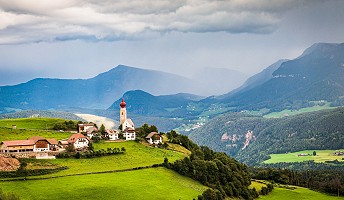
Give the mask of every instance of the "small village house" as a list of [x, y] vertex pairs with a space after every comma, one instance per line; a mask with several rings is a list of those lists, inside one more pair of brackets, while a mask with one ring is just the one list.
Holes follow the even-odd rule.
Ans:
[[115, 130], [106, 130], [106, 133], [109, 138], [109, 140], [118, 140], [119, 138], [119, 131]]
[[146, 138], [147, 142], [151, 144], [157, 144], [162, 143], [162, 137], [156, 132], [152, 132], [150, 133], [146, 136]]
[[68, 144], [73, 144], [75, 149], [80, 149], [88, 147], [89, 142], [90, 144], [90, 139], [86, 136], [82, 135], [84, 134], [78, 133], [77, 134], [73, 134], [68, 140]]
[[123, 133], [124, 138], [127, 140], [135, 140], [136, 138], [136, 136], [135, 129], [134, 129], [130, 127], [128, 128], [126, 128]]

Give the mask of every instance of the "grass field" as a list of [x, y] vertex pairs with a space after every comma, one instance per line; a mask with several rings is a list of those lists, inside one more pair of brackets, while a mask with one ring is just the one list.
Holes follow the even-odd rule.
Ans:
[[[298, 154], [308, 154], [312, 155], [312, 154], [314, 150], [305, 150], [303, 151], [295, 152], [284, 154], [271, 154], [271, 159], [265, 161], [262, 163], [270, 164], [268, 163], [288, 162], [300, 162], [310, 160], [314, 160], [315, 162], [319, 162], [332, 161], [337, 159], [338, 161], [342, 161], [342, 158], [344, 158], [344, 156], [338, 156], [332, 155], [332, 154], [337, 151], [333, 150], [315, 150], [317, 155], [315, 156], [298, 156]], [[340, 150], [340, 151], [344, 151], [344, 150]]]
[[67, 166], [68, 169], [55, 173], [41, 176], [42, 177], [47, 177], [62, 176], [79, 174], [99, 172], [129, 169], [137, 167], [152, 166], [150, 165], [163, 163], [165, 157], [167, 157], [170, 162], [183, 158], [185, 155], [179, 152], [157, 148], [152, 147], [148, 147], [134, 141], [126, 141], [128, 142], [123, 142], [95, 143], [94, 145], [95, 149], [120, 148], [124, 147], [126, 150], [125, 154], [107, 156], [85, 159], [76, 159], [72, 158], [49, 160], [48, 162], [54, 165], [63, 166]]
[[321, 106], [317, 105], [312, 107], [303, 108], [298, 110], [285, 110], [278, 112], [273, 112], [263, 116], [266, 118], [278, 118], [286, 116], [290, 116], [299, 114], [307, 112], [312, 112], [327, 109], [333, 109], [338, 107], [329, 107], [330, 103], [326, 103], [326, 104]]
[[329, 195], [318, 192], [305, 188], [293, 186], [294, 187], [291, 187], [296, 189], [291, 189], [275, 187], [273, 191], [272, 192], [265, 196], [261, 195], [258, 199], [263, 200], [329, 200], [344, 199], [344, 197], [329, 196]]
[[256, 192], [257, 190], [258, 192], [261, 191], [262, 187], [266, 187], [268, 186], [260, 181], [256, 181], [252, 180], [251, 182], [251, 186], [250, 184], [249, 188], [256, 188]]
[[17, 129], [8, 128], [0, 127], [0, 141], [11, 140], [24, 140], [29, 138], [33, 136], [41, 136], [45, 138], [54, 138], [58, 140], [60, 139], [69, 138], [72, 134], [73, 133], [65, 132], [49, 131], [37, 130]]
[[123, 199], [127, 200], [134, 199], [169, 199], [173, 200], [180, 199], [185, 199], [190, 200], [195, 198], [204, 191], [206, 187], [191, 179], [180, 175], [171, 170], [163, 168], [152, 168], [148, 169], [113, 173], [89, 175], [74, 176], [40, 180], [14, 181], [0, 183], [0, 187], [6, 192], [12, 192], [20, 196], [21, 199], [27, 200], [32, 199], [36, 200], [45, 199], [116, 199], [120, 200]]
[[0, 127], [3, 127], [12, 128], [12, 125], [16, 125], [17, 127], [17, 129], [32, 129], [47, 130], [51, 130], [56, 123], [61, 123], [65, 121], [69, 121], [69, 120], [53, 118], [19, 118], [17, 119], [1, 119], [0, 122]]

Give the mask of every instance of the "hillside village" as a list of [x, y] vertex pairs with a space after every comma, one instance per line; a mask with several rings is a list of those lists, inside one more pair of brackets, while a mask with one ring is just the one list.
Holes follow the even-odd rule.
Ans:
[[[92, 123], [81, 123], [77, 124], [77, 131], [71, 131], [72, 135], [68, 138], [60, 140], [57, 140], [53, 138], [48, 139], [40, 136], [34, 136], [25, 140], [16, 140], [2, 141], [0, 149], [1, 154], [9, 156], [14, 156], [20, 158], [29, 158], [35, 157], [38, 159], [54, 159], [57, 154], [67, 151], [67, 149], [72, 149], [75, 151], [82, 151], [88, 149], [91, 143], [100, 139], [104, 139], [107, 142], [120, 142], [138, 139], [136, 135], [135, 125], [131, 119], [127, 117], [126, 103], [123, 98], [120, 104], [120, 125], [118, 129], [105, 129], [105, 127], [98, 128], [96, 124]], [[162, 144], [162, 137], [156, 132], [152, 132], [145, 136], [145, 140], [152, 145]], [[11, 127], [16, 130], [16, 124]], [[103, 128], [104, 130], [99, 130]]]

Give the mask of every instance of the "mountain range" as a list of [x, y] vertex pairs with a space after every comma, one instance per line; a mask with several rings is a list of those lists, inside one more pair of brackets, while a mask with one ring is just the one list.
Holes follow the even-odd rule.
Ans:
[[120, 65], [108, 71], [89, 79], [62, 79], [40, 78], [34, 79], [25, 83], [11, 86], [0, 86], [0, 111], [5, 112], [12, 109], [34, 109], [38, 110], [51, 109], [66, 109], [74, 107], [103, 109], [109, 107], [112, 103], [126, 92], [132, 90], [142, 90], [150, 93], [154, 95], [165, 95], [181, 93], [208, 94], [211, 92], [219, 93], [219, 90], [224, 91], [224, 88], [232, 88], [242, 83], [246, 80], [246, 76], [239, 72], [223, 69], [214, 69], [214, 71], [221, 72], [222, 76], [233, 77], [238, 77], [235, 79], [230, 79], [226, 81], [226, 87], [217, 84], [215, 79], [211, 75], [207, 74], [208, 78], [195, 77], [195, 80], [174, 74], [159, 71], [142, 69]]
[[[285, 109], [296, 109], [311, 106], [313, 101], [325, 101], [332, 102], [341, 101], [344, 95], [344, 43], [338, 44], [320, 43], [314, 45], [309, 48], [299, 57], [293, 60], [278, 62], [273, 65], [266, 70], [256, 76], [249, 79], [242, 89], [222, 96], [222, 98], [218, 98], [219, 102], [225, 103], [236, 107], [240, 110], [255, 110], [268, 108], [272, 111], [279, 111]], [[266, 78], [262, 78], [257, 82], [251, 80], [259, 76], [263, 77], [266, 73]], [[272, 73], [272, 78], [269, 68], [275, 69]]]

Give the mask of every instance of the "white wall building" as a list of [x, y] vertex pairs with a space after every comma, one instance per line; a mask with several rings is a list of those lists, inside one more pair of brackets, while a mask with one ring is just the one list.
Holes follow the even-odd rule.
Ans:
[[82, 134], [78, 133], [77, 134], [73, 134], [68, 140], [69, 145], [70, 144], [73, 144], [75, 149], [80, 149], [88, 147], [88, 145], [90, 141], [90, 139]]
[[156, 132], [152, 132], [150, 133], [146, 136], [146, 138], [147, 142], [151, 144], [157, 144], [162, 143], [162, 137]]
[[109, 138], [109, 140], [118, 140], [119, 138], [119, 131], [115, 130], [106, 130], [107, 134], [107, 135]]

